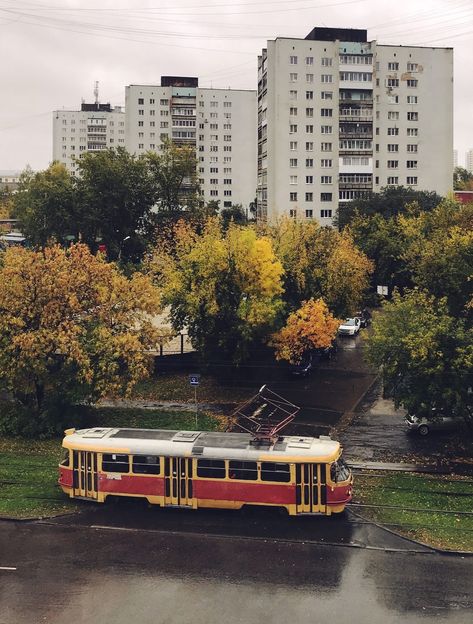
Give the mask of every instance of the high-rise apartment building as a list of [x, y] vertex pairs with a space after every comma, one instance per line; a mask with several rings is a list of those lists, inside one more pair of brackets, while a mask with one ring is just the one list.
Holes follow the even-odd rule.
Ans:
[[455, 149], [453, 151], [453, 166], [454, 168], [458, 167], [458, 162], [459, 164], [458, 157], [458, 151], [459, 150]]
[[473, 174], [473, 149], [471, 149], [466, 152], [465, 157], [465, 167], [469, 172]]
[[315, 28], [303, 39], [278, 38], [269, 42], [258, 59], [258, 219], [273, 221], [281, 214], [302, 219], [317, 219], [322, 225], [331, 225], [339, 205], [372, 191], [380, 191], [383, 187], [401, 185], [446, 194], [452, 187], [451, 171], [453, 143], [453, 49], [381, 45], [374, 41], [368, 42], [366, 30]]
[[218, 200], [220, 208], [229, 207], [233, 204], [240, 204], [247, 210], [256, 193], [256, 162], [257, 138], [256, 91], [245, 90], [199, 88], [197, 78], [162, 76], [160, 85], [130, 85], [126, 87], [125, 109], [126, 113], [126, 145], [128, 150], [136, 154], [159, 150], [164, 141], [169, 140], [178, 145], [183, 144], [195, 146], [198, 163], [197, 176], [199, 180], [202, 196], [205, 201]]
[[63, 163], [71, 173], [75, 174], [77, 166], [74, 159], [80, 157], [83, 153], [100, 151], [112, 147], [125, 147], [125, 113], [121, 107], [113, 107], [109, 104], [101, 104], [97, 100], [94, 104], [82, 103], [80, 110], [58, 110], [53, 112], [53, 159]]

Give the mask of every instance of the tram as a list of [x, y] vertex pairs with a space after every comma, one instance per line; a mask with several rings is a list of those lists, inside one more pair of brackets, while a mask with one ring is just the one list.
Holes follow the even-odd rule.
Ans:
[[[340, 443], [326, 436], [317, 437], [281, 436], [276, 432], [294, 416], [293, 405], [263, 387], [258, 394], [236, 412], [257, 426], [255, 431], [219, 432], [110, 428], [68, 429], [63, 442], [65, 457], [59, 467], [59, 485], [69, 497], [104, 503], [109, 496], [140, 497], [153, 504], [163, 507], [239, 509], [246, 505], [272, 506], [286, 509], [289, 515], [329, 515], [342, 512], [352, 497], [352, 474], [342, 458]], [[260, 418], [266, 409], [273, 419]]]

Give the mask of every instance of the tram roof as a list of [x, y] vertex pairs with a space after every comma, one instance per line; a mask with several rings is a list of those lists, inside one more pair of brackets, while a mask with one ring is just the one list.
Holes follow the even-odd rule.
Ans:
[[111, 453], [140, 454], [217, 459], [257, 460], [270, 461], [333, 461], [339, 457], [341, 451], [339, 442], [325, 436], [315, 437], [288, 436], [280, 437], [270, 445], [255, 445], [254, 435], [246, 433], [233, 433], [194, 431], [162, 430], [122, 428], [100, 428], [96, 427], [82, 430], [68, 430], [62, 446], [69, 449]]

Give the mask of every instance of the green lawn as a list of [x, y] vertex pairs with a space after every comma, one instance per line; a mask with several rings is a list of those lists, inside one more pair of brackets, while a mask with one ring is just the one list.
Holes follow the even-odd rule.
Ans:
[[[57, 485], [58, 464], [62, 456], [61, 439], [34, 442], [36, 441], [0, 437], [0, 517], [33, 518], [55, 515], [75, 511], [78, 506], [66, 497]], [[219, 430], [224, 428], [226, 421], [221, 417], [200, 413], [196, 428], [195, 415], [191, 412], [103, 408], [89, 412], [90, 426], [131, 427], [173, 429], [190, 429]]]
[[461, 512], [473, 512], [473, 479], [451, 476], [393, 472], [389, 473], [355, 476], [354, 503], [362, 503], [374, 507], [363, 507], [354, 505], [352, 509], [361, 516], [377, 522], [399, 533], [437, 547], [455, 550], [473, 551], [473, 516]]

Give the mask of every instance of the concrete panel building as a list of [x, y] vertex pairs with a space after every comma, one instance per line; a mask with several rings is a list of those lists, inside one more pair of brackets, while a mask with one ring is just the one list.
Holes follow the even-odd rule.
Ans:
[[384, 187], [401, 185], [446, 194], [452, 186], [453, 114], [453, 51], [449, 48], [430, 48], [380, 45], [375, 41], [367, 41], [367, 30], [315, 28], [303, 39], [278, 38], [269, 42], [258, 59], [258, 219], [273, 221], [283, 214], [300, 219], [316, 219], [323, 225], [331, 225], [339, 205]]
[[257, 138], [256, 91], [199, 88], [197, 78], [162, 76], [160, 85], [130, 85], [126, 87], [125, 109], [126, 113], [126, 145], [128, 150], [136, 154], [160, 150], [164, 140], [168, 139], [175, 143], [195, 146], [198, 163], [198, 177], [204, 201], [218, 200], [220, 208], [229, 207], [233, 204], [241, 204], [246, 211], [256, 195]]
[[471, 149], [466, 152], [465, 157], [465, 167], [469, 172], [473, 174], [473, 149]]
[[90, 104], [82, 102], [80, 110], [56, 110], [53, 114], [53, 159], [65, 164], [68, 170], [75, 176], [77, 165], [73, 160], [88, 152], [97, 152], [108, 148], [121, 146], [125, 148], [125, 113], [121, 107], [113, 107], [109, 104], [102, 104], [97, 101]]

